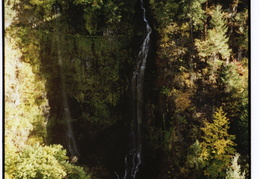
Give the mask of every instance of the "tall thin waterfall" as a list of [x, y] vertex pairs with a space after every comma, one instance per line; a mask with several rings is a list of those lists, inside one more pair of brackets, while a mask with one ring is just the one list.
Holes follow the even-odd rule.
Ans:
[[[62, 39], [61, 34], [60, 35], [58, 31], [57, 33], [58, 33], [56, 37], [57, 47], [58, 63], [60, 68], [61, 84], [62, 101], [62, 105], [63, 119], [66, 123], [66, 141], [68, 150], [71, 156], [74, 156], [79, 157], [80, 154], [79, 153], [77, 149], [77, 147], [74, 136], [74, 132], [73, 132], [71, 124], [71, 120], [70, 109], [69, 109], [67, 93], [65, 82], [65, 73], [62, 67], [63, 65], [63, 59], [62, 57], [60, 43], [62, 43]], [[54, 10], [56, 11], [55, 13], [58, 17], [60, 14], [59, 7]], [[56, 26], [58, 30], [60, 24], [58, 19], [56, 19]]]
[[125, 170], [124, 179], [135, 179], [140, 166], [142, 162], [142, 147], [141, 132], [143, 112], [143, 97], [144, 75], [146, 64], [146, 62], [149, 50], [150, 38], [150, 34], [153, 32], [146, 18], [146, 10], [143, 5], [143, 0], [141, 0], [141, 7], [143, 11], [143, 20], [146, 25], [146, 36], [141, 47], [141, 49], [138, 55], [138, 60], [133, 72], [132, 79], [131, 89], [132, 95], [132, 117], [130, 135], [129, 153], [125, 157]]

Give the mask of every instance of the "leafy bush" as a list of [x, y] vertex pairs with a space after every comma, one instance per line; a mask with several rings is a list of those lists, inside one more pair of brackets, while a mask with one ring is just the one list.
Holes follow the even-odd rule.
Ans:
[[24, 150], [17, 154], [16, 159], [12, 160], [6, 160], [6, 167], [5, 169], [7, 177], [14, 178], [64, 178], [66, 175], [70, 178], [90, 178], [90, 175], [86, 175], [82, 167], [75, 166], [69, 163], [66, 154], [66, 150], [60, 145], [43, 146], [38, 143], [32, 146], [27, 145]]

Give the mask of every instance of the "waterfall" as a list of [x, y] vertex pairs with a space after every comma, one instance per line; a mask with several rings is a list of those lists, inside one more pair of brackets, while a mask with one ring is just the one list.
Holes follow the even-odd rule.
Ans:
[[133, 72], [131, 85], [132, 99], [132, 119], [130, 128], [130, 134], [129, 153], [125, 157], [125, 170], [124, 179], [129, 179], [127, 178], [135, 179], [140, 166], [142, 162], [142, 147], [141, 132], [143, 112], [143, 97], [144, 75], [146, 64], [146, 62], [149, 50], [150, 38], [150, 34], [153, 32], [146, 18], [146, 10], [143, 4], [143, 0], [141, 0], [141, 8], [143, 11], [143, 20], [146, 26], [146, 36], [141, 47], [138, 57], [136, 65]]
[[[70, 109], [69, 109], [67, 93], [65, 82], [66, 81], [65, 77], [65, 73], [62, 67], [63, 65], [63, 59], [61, 54], [61, 50], [60, 43], [62, 43], [62, 39], [60, 31], [57, 31], [56, 41], [57, 43], [57, 49], [58, 63], [60, 68], [61, 84], [62, 104], [62, 111], [63, 115], [62, 118], [66, 123], [66, 142], [68, 150], [71, 156], [75, 157], [79, 157], [80, 154], [79, 153], [77, 149], [77, 145], [76, 144], [73, 129], [72, 131], [71, 120]], [[55, 14], [60, 16], [60, 12], [59, 8], [55, 8]], [[56, 26], [58, 30], [60, 24], [59, 19], [56, 19]]]

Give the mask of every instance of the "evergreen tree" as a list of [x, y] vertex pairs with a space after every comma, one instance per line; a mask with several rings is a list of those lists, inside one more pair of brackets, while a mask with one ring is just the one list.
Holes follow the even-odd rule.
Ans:
[[193, 42], [193, 31], [194, 31], [193, 27], [202, 27], [205, 17], [205, 12], [202, 8], [202, 4], [206, 2], [206, 0], [182, 0], [182, 2], [184, 6], [183, 8], [184, 14], [182, 17], [188, 17], [189, 20], [190, 30], [191, 41]]
[[240, 154], [236, 153], [232, 160], [232, 162], [231, 166], [229, 166], [226, 172], [227, 176], [226, 175], [226, 179], [245, 179], [245, 172], [241, 172], [241, 168], [239, 164], [238, 165], [238, 160], [240, 156]]
[[203, 158], [200, 156], [201, 150], [202, 149], [199, 141], [197, 140], [189, 147], [187, 155], [186, 167], [190, 169], [190, 174], [188, 175], [194, 177], [192, 178], [197, 178], [201, 177], [202, 173], [201, 172], [201, 165], [199, 165], [203, 162]]
[[211, 18], [210, 24], [212, 28], [212, 29], [208, 30], [208, 32], [206, 40], [201, 40], [195, 39], [195, 44], [199, 52], [199, 56], [203, 58], [216, 60], [217, 59], [228, 59], [231, 53], [231, 50], [229, 49], [228, 40], [229, 40], [227, 36], [226, 37], [227, 29], [226, 22], [224, 18], [224, 14], [221, 9], [221, 8], [220, 4], [213, 9], [214, 10], [210, 13], [211, 15], [212, 20]]
[[214, 118], [212, 123], [207, 121], [204, 122], [205, 126], [201, 128], [204, 134], [202, 137], [203, 139], [201, 146], [202, 149], [201, 156], [203, 158], [204, 174], [205, 175], [211, 178], [213, 178], [224, 177], [226, 169], [229, 165], [231, 160], [231, 155], [234, 154], [235, 150], [233, 147], [236, 145], [233, 140], [234, 140], [236, 136], [228, 134], [229, 124], [229, 120], [221, 107], [216, 110], [213, 116]]

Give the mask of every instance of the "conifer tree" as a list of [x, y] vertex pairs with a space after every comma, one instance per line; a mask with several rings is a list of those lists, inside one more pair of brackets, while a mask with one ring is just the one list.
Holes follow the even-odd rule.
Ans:
[[228, 134], [229, 124], [229, 120], [221, 107], [216, 110], [216, 111], [213, 116], [213, 118], [214, 118], [212, 123], [207, 121], [205, 121], [204, 125], [206, 125], [200, 129], [203, 131], [204, 135], [202, 136], [203, 140], [201, 144], [202, 151], [201, 154], [202, 159], [203, 157], [204, 171], [204, 175], [209, 176], [207, 177], [213, 178], [224, 177], [226, 169], [230, 163], [232, 155], [233, 154], [235, 153], [235, 149], [233, 148], [236, 144], [234, 142], [235, 136], [233, 135]]
[[206, 0], [182, 0], [182, 2], [184, 5], [183, 9], [184, 13], [184, 18], [187, 17], [189, 18], [190, 31], [191, 39], [192, 43], [193, 41], [193, 30], [194, 32], [193, 26], [197, 27], [201, 26], [202, 27], [204, 19], [205, 19], [205, 12], [202, 8], [202, 4], [206, 2]]
[[211, 59], [215, 60], [218, 59], [228, 59], [230, 55], [231, 51], [229, 48], [228, 41], [229, 40], [227, 36], [226, 37], [227, 29], [226, 23], [224, 18], [224, 14], [221, 9], [221, 5], [217, 5], [210, 14], [212, 19], [211, 18], [210, 24], [212, 28], [208, 31], [207, 37], [205, 41], [196, 39], [195, 44], [199, 52], [199, 56], [203, 58]]
[[229, 166], [226, 172], [227, 176], [226, 175], [226, 179], [245, 179], [245, 172], [243, 172], [241, 171], [241, 167], [238, 163], [238, 158], [239, 160], [240, 154], [238, 153], [236, 153], [232, 160], [232, 162], [231, 166]]
[[203, 162], [203, 158], [200, 156], [201, 150], [202, 149], [199, 141], [197, 140], [189, 147], [187, 155], [186, 166], [190, 171], [189, 176], [192, 178], [200, 178], [202, 176], [201, 167], [201, 163]]

